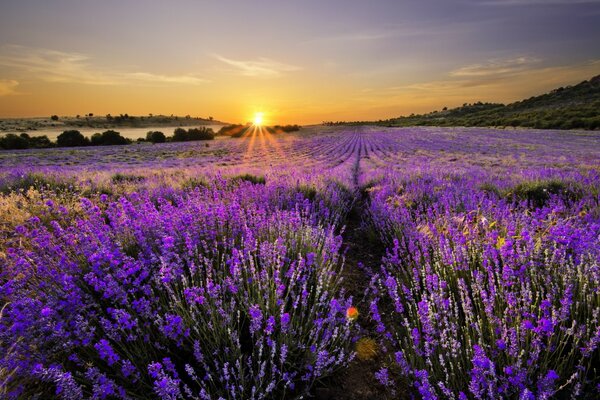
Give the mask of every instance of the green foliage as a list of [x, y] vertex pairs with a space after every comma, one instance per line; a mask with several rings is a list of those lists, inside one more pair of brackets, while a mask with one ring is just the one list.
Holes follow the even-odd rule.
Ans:
[[32, 188], [38, 190], [48, 190], [56, 192], [73, 191], [73, 182], [70, 180], [62, 178], [58, 179], [50, 175], [39, 173], [34, 173], [30, 172], [13, 178], [0, 183], [0, 194], [8, 194], [12, 192], [26, 191]]
[[195, 188], [202, 187], [209, 188], [210, 184], [207, 180], [201, 177], [194, 177], [184, 181], [182, 185], [182, 189], [187, 190], [194, 190]]
[[241, 174], [239, 175], [234, 176], [230, 179], [234, 182], [238, 182], [243, 181], [251, 182], [253, 184], [259, 184], [263, 185], [267, 182], [264, 176], [258, 176], [250, 174]]
[[89, 138], [87, 138], [77, 130], [67, 130], [60, 134], [57, 138], [57, 146], [62, 147], [67, 147], [86, 146], [90, 144]]
[[244, 125], [238, 124], [233, 124], [231, 125], [223, 126], [217, 133], [217, 135], [232, 136], [230, 137], [238, 138], [243, 136], [246, 132], [248, 128], [249, 127]]
[[531, 181], [521, 182], [507, 192], [506, 196], [514, 196], [520, 200], [526, 200], [529, 205], [537, 208], [545, 206], [552, 195], [560, 196], [564, 200], [570, 202], [580, 199], [582, 195], [581, 189], [567, 182], [556, 179], [549, 179], [551, 180]]
[[175, 129], [173, 136], [169, 140], [175, 142], [193, 141], [204, 140], [213, 140], [215, 135], [212, 129], [204, 127], [198, 128], [191, 128], [187, 130], [180, 128]]
[[479, 186], [480, 190], [489, 194], [493, 194], [497, 197], [502, 197], [502, 191], [495, 185], [491, 183], [484, 183]]
[[146, 141], [153, 143], [162, 143], [166, 142], [166, 137], [163, 132], [157, 131], [148, 131], [146, 137]]
[[121, 136], [120, 133], [113, 130], [107, 130], [101, 134], [96, 132], [93, 136], [92, 134], [91, 143], [93, 145], [125, 145], [131, 143], [130, 140]]
[[133, 183], [137, 183], [141, 182], [145, 180], [145, 177], [137, 175], [119, 173], [115, 173], [111, 178], [111, 182], [115, 184], [126, 183], [130, 182]]
[[503, 198], [507, 200], [526, 201], [528, 206], [532, 208], [540, 208], [545, 206], [552, 196], [559, 196], [564, 202], [572, 202], [580, 200], [584, 192], [583, 188], [573, 182], [556, 179], [549, 179], [545, 180], [539, 180], [523, 181], [511, 187], [502, 189], [491, 183], [484, 183], [479, 186], [480, 190], [487, 193], [492, 194], [498, 198]]
[[25, 137], [14, 134], [8, 134], [0, 138], [0, 148], [9, 150], [10, 149], [25, 149], [29, 147], [29, 141]]
[[571, 87], [556, 89], [548, 93], [506, 105], [502, 104], [477, 102], [452, 109], [432, 112], [427, 114], [405, 116], [376, 122], [381, 125], [392, 126], [466, 126], [523, 127], [541, 129], [579, 129], [594, 130], [600, 128], [600, 75]]
[[291, 132], [298, 131], [300, 130], [300, 126], [295, 124], [293, 125], [274, 125], [273, 128], [274, 129], [276, 133], [283, 132], [287, 133]]
[[31, 137], [25, 133], [21, 134], [22, 137], [26, 136], [29, 143], [29, 147], [32, 148], [47, 148], [54, 147], [54, 143], [45, 135], [41, 136], [35, 136]]
[[313, 201], [316, 199], [318, 192], [316, 187], [311, 185], [303, 184], [301, 184], [297, 186], [297, 190], [307, 199], [311, 201]]

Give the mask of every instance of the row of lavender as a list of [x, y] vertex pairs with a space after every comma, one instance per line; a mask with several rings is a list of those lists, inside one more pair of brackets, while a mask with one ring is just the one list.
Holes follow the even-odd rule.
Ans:
[[379, 270], [375, 270], [360, 320], [373, 319], [387, 362], [376, 375], [394, 396], [405, 392], [407, 382], [417, 396], [427, 398], [545, 398], [556, 395], [594, 393], [599, 361], [600, 164], [598, 138], [590, 134], [431, 128], [381, 130], [358, 128], [350, 130], [306, 131], [284, 137], [257, 137], [216, 143], [212, 147], [140, 146], [122, 154], [109, 147], [95, 152], [29, 151], [5, 156], [6, 173], [0, 174], [0, 229], [1, 295], [0, 349], [5, 356], [0, 367], [0, 395], [75, 398], [292, 398], [304, 396], [315, 380], [326, 376], [353, 359], [353, 336], [359, 332], [346, 314], [352, 302], [341, 289], [342, 249], [340, 233], [355, 191], [360, 184], [368, 188], [368, 200], [362, 215], [388, 250]]
[[139, 190], [118, 196], [95, 193], [88, 199], [73, 200], [72, 189], [32, 189], [17, 197], [34, 214], [15, 226], [16, 234], [6, 235], [0, 250], [2, 263], [0, 297], [3, 303], [0, 343], [3, 396], [78, 399], [82, 398], [243, 399], [299, 397], [316, 381], [352, 360], [351, 339], [353, 324], [345, 315], [352, 302], [340, 288], [341, 238], [336, 230], [351, 200], [346, 191], [337, 183], [325, 182], [317, 189], [303, 184], [291, 185], [274, 179], [265, 184], [250, 182], [250, 177], [224, 179], [216, 175], [186, 189], [139, 183]]
[[463, 165], [464, 172], [457, 174], [445, 167], [421, 165], [391, 174], [370, 187], [369, 222], [387, 247], [387, 254], [371, 285], [371, 315], [389, 355], [389, 363], [377, 374], [381, 382], [393, 390], [399, 382], [409, 382], [422, 398], [475, 399], [503, 398], [544, 399], [554, 396], [597, 396], [600, 361], [600, 178], [598, 170], [575, 171], [543, 170], [521, 172], [518, 177]]

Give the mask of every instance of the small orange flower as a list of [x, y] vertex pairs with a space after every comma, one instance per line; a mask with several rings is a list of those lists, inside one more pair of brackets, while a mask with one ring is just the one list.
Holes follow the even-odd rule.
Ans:
[[359, 313], [356, 307], [349, 307], [346, 312], [346, 316], [348, 320], [353, 321], [357, 319], [359, 314]]

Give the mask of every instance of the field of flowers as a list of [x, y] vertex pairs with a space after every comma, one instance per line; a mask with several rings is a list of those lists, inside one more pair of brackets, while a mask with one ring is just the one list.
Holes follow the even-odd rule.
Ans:
[[[262, 399], [333, 398], [517, 399], [598, 398], [600, 389], [600, 134], [587, 132], [445, 128], [307, 127], [296, 133], [271, 135], [260, 129], [246, 138], [196, 142], [0, 152], [0, 398], [125, 399]], [[377, 388], [357, 388], [347, 371], [359, 369], [366, 386], [375, 381]], [[339, 390], [316, 390], [328, 386]]]

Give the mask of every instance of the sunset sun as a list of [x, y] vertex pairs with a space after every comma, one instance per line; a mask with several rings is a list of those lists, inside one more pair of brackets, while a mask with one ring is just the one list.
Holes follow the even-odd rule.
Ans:
[[254, 116], [253, 122], [255, 126], [261, 126], [263, 123], [263, 113], [261, 112], [256, 112]]

